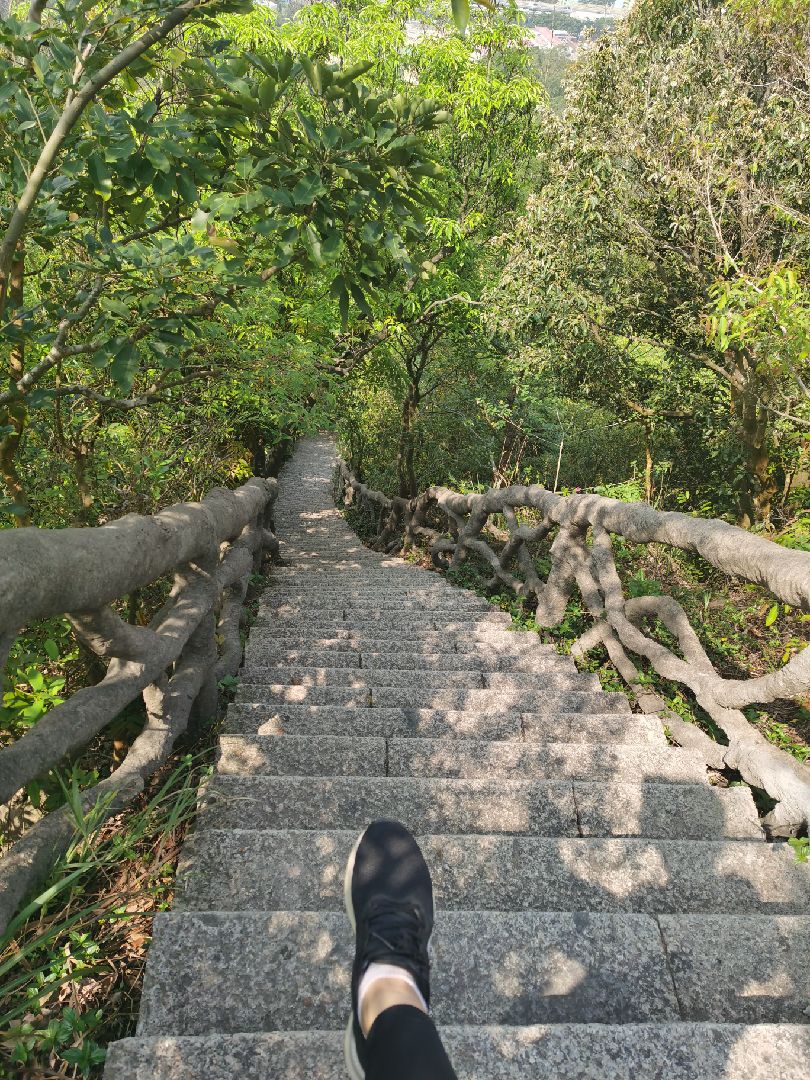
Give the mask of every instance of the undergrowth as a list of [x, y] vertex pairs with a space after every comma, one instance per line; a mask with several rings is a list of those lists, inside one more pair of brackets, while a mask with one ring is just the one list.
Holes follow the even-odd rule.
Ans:
[[182, 754], [167, 764], [135, 806], [104, 822], [102, 804], [83, 815], [76, 782], [64, 793], [77, 830], [69, 850], [53, 869], [41, 892], [15, 917], [0, 941], [0, 1076], [9, 1078], [100, 1077], [107, 1043], [133, 1033], [153, 915], [171, 906], [178, 849], [196, 810], [198, 785], [212, 771], [210, 746], [200, 752]]
[[[63, 805], [75, 822], [75, 835], [69, 850], [53, 869], [46, 883], [0, 938], [0, 1079], [31, 1080], [61, 1077], [96, 1079], [102, 1075], [107, 1044], [134, 1033], [153, 916], [172, 905], [178, 856], [185, 833], [195, 817], [199, 786], [210, 775], [219, 731], [217, 724], [197, 725], [182, 738], [176, 752], [153, 777], [139, 801], [119, 814], [103, 822], [103, 803], [84, 815], [80, 808], [80, 792], [111, 771], [142, 728], [142, 710], [136, 702], [109, 726], [113, 730], [59, 772], [52, 770], [24, 794], [28, 809], [49, 812]], [[53, 620], [19, 642], [9, 664], [0, 726], [6, 738], [18, 735], [59, 702], [62, 686], [72, 678], [66, 666], [78, 658], [63, 620]], [[259, 596], [268, 578], [256, 573], [251, 578], [243, 627], [243, 643], [256, 612]], [[38, 690], [42, 647], [53, 667], [42, 675], [46, 691]], [[229, 694], [237, 679], [225, 678], [219, 685], [223, 695]], [[40, 703], [29, 700], [30, 691], [41, 694]]]

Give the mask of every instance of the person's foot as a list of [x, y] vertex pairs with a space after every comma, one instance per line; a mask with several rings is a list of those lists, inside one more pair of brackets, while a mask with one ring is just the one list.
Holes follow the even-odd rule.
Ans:
[[366, 1061], [366, 1036], [379, 1012], [396, 1004], [410, 1004], [427, 1012], [430, 998], [428, 944], [433, 928], [433, 897], [430, 873], [416, 841], [407, 829], [398, 822], [382, 820], [372, 823], [360, 836], [348, 859], [344, 883], [344, 899], [347, 912], [356, 936], [356, 949], [352, 975], [352, 1012], [347, 1026], [344, 1047], [347, 1067], [352, 1080], [364, 1080]]

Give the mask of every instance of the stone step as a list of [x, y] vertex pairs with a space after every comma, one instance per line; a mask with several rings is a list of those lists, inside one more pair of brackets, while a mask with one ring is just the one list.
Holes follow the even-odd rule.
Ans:
[[539, 692], [571, 690], [602, 692], [597, 675], [572, 671], [547, 671], [540, 673], [483, 672], [476, 669], [436, 669], [371, 667], [354, 669], [343, 667], [268, 667], [251, 664], [245, 666], [241, 674], [239, 699], [260, 700], [252, 696], [257, 688], [282, 684], [288, 686], [336, 687], [356, 689], [380, 687], [428, 690], [455, 687], [463, 689], [496, 689], [512, 694], [523, 689]]
[[[432, 998], [438, 1024], [475, 1024], [485, 1017], [491, 1024], [676, 1022], [680, 1019], [725, 1022], [806, 1021], [810, 1000], [810, 918], [804, 916], [648, 915], [632, 914], [446, 911], [439, 914], [433, 939]], [[344, 913], [322, 912], [183, 913], [157, 914], [141, 1004], [140, 1035], [229, 1033], [309, 1028], [336, 1029], [346, 1023], [354, 936]]]
[[220, 742], [219, 772], [241, 774], [320, 776], [339, 775], [445, 777], [480, 779], [500, 777], [518, 779], [578, 779], [602, 781], [673, 783], [706, 783], [706, 766], [699, 752], [667, 747], [539, 743], [466, 739], [382, 738], [323, 735], [313, 736], [264, 736], [222, 735]]
[[385, 611], [369, 610], [365, 612], [343, 614], [341, 608], [332, 613], [319, 613], [257, 614], [255, 625], [284, 625], [310, 629], [389, 629], [394, 632], [399, 628], [414, 630], [433, 630], [449, 632], [468, 631], [491, 625], [505, 626], [512, 622], [506, 613], [491, 610], [455, 615], [439, 611], [432, 613], [416, 605], [413, 610]]
[[[432, 873], [437, 910], [515, 910], [717, 914], [810, 914], [810, 867], [796, 862], [790, 847], [754, 841], [687, 841], [626, 839], [430, 835], [417, 838]], [[201, 830], [185, 840], [174, 903], [178, 910], [342, 910], [343, 869], [357, 835], [354, 831], [238, 830]]]
[[283, 734], [312, 736], [326, 734], [364, 737], [418, 737], [447, 739], [468, 738], [573, 743], [667, 745], [662, 724], [658, 717], [624, 713], [523, 713], [516, 711], [497, 713], [482, 713], [419, 709], [357, 709], [327, 706], [285, 705], [273, 710], [261, 705], [231, 704], [228, 708], [224, 732], [232, 734], [263, 735], [274, 736]]
[[342, 587], [348, 584], [361, 589], [372, 587], [387, 587], [394, 584], [427, 586], [447, 583], [438, 573], [412, 567], [392, 566], [380, 563], [377, 567], [370, 565], [373, 559], [354, 570], [303, 563], [293, 566], [271, 568], [269, 589], [279, 585], [294, 587], [310, 584], [316, 587], [321, 583], [328, 587], [334, 584]]
[[762, 833], [748, 788], [721, 789], [698, 784], [632, 783], [595, 783], [586, 781], [385, 777], [283, 777], [216, 774], [207, 784], [199, 817], [205, 828], [300, 829], [358, 829], [379, 818], [397, 818], [415, 833], [501, 833], [553, 837], [576, 836], [638, 836], [656, 839], [762, 839]]
[[512, 655], [501, 653], [489, 656], [472, 652], [458, 653], [454, 651], [435, 652], [427, 649], [422, 653], [389, 649], [385, 651], [369, 651], [346, 647], [347, 642], [339, 641], [328, 648], [317, 650], [287, 649], [274, 646], [249, 644], [245, 651], [244, 671], [251, 672], [257, 669], [269, 670], [273, 668], [304, 667], [383, 669], [408, 669], [458, 671], [493, 671], [538, 673], [553, 672], [569, 672], [575, 675], [577, 668], [571, 659], [553, 652], [536, 653], [522, 650]]
[[[525, 1080], [546, 1077], [556, 1080], [697, 1080], [806, 1080], [810, 1046], [810, 1027], [789, 1024], [723, 1025], [680, 1022], [655, 1024], [570, 1024], [531, 1026], [443, 1026], [440, 1032], [459, 1080]], [[108, 1051], [104, 1080], [265, 1080], [346, 1080], [341, 1031], [308, 1030], [208, 1036], [134, 1037], [114, 1043]]]
[[489, 603], [486, 599], [437, 579], [434, 584], [401, 584], [366, 586], [327, 586], [316, 584], [308, 586], [295, 584], [270, 586], [262, 595], [262, 600], [270, 604], [279, 602], [312, 604], [319, 607], [325, 606], [338, 600], [343, 600], [349, 603], [358, 602], [365, 603], [390, 600], [450, 599], [454, 598], [464, 601], [474, 600], [480, 603]]
[[294, 598], [276, 597], [267, 593], [258, 606], [259, 613], [270, 615], [310, 614], [331, 613], [337, 610], [359, 614], [388, 611], [394, 613], [399, 611], [428, 610], [459, 612], [463, 618], [468, 611], [485, 612], [498, 610], [484, 600], [474, 597], [439, 594], [395, 596], [388, 593], [374, 594], [349, 598], [340, 595], [330, 596], [316, 593], [317, 598]]
[[255, 626], [250, 630], [249, 645], [273, 644], [287, 648], [367, 648], [385, 651], [395, 651], [400, 648], [415, 651], [419, 650], [500, 654], [502, 652], [540, 651], [558, 655], [553, 645], [542, 643], [536, 634], [495, 627], [473, 628], [469, 631], [448, 633], [429, 631], [423, 633], [400, 630], [391, 641], [381, 639], [379, 632], [366, 630], [360, 631], [344, 629], [297, 628], [279, 624], [271, 628], [267, 626]]
[[326, 705], [359, 708], [426, 708], [444, 710], [468, 710], [474, 712], [505, 712], [527, 707], [536, 712], [630, 712], [629, 704], [625, 695], [575, 690], [536, 690], [531, 693], [509, 692], [503, 689], [450, 689], [382, 686], [366, 688], [272, 684], [257, 686], [239, 684], [235, 700], [241, 703], [262, 704], [279, 708], [286, 704]]

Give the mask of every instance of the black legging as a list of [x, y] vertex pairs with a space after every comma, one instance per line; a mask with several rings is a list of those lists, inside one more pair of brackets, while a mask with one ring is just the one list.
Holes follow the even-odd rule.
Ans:
[[369, 1032], [366, 1041], [367, 1061], [366, 1080], [458, 1080], [433, 1022], [425, 1013], [410, 1005], [398, 1005], [387, 1009], [378, 1015]]

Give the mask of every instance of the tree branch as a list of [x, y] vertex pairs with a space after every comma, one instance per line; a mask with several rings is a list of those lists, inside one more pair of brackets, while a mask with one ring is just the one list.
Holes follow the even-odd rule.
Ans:
[[[12, 215], [0, 248], [0, 310], [4, 309], [9, 272], [16, 247], [24, 232], [27, 220], [45, 180], [56, 160], [66, 139], [88, 105], [103, 87], [109, 83], [137, 58], [166, 36], [198, 7], [204, 4], [207, 0], [184, 0], [161, 21], [125, 48], [115, 57], [89, 78], [64, 109], [29, 176], [22, 194]], [[33, 0], [33, 4], [44, 4], [44, 0]]]

